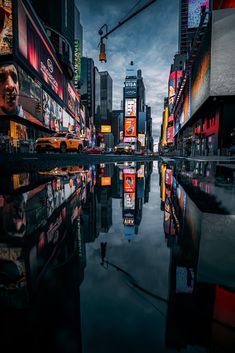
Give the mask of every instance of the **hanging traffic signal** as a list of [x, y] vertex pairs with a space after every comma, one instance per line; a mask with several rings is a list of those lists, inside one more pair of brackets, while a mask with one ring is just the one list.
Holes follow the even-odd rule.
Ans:
[[101, 38], [100, 45], [100, 50], [99, 59], [102, 63], [103, 60], [106, 64], [107, 59], [106, 61], [106, 53], [105, 44], [104, 44], [102, 39]]

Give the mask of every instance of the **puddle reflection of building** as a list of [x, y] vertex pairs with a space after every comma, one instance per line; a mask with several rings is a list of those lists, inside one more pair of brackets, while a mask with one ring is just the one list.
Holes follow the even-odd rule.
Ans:
[[[81, 334], [79, 288], [84, 278], [84, 269], [86, 264], [84, 240], [81, 235], [80, 217], [81, 213], [81, 203], [84, 197], [83, 188], [86, 178], [80, 174], [56, 176], [44, 175], [39, 177], [43, 183], [31, 188], [30, 178], [35, 181], [35, 177], [29, 176], [28, 182], [18, 187], [14, 184], [15, 177], [10, 179], [13, 184], [6, 186], [7, 191], [12, 190], [12, 195], [1, 195], [0, 212], [1, 223], [3, 227], [1, 231], [0, 258], [0, 300], [2, 325], [1, 338], [3, 351], [9, 351], [9, 342], [12, 349], [22, 349], [26, 352], [34, 350], [43, 351], [49, 350], [53, 352], [64, 351], [70, 346], [70, 352], [81, 351]], [[15, 216], [24, 220], [24, 235], [17, 232]], [[12, 216], [12, 222], [11, 232], [9, 232], [9, 226], [3, 222], [9, 222]], [[48, 207], [48, 186], [50, 190], [50, 211]], [[58, 336], [59, 332], [68, 332], [64, 337]]]
[[[223, 203], [216, 201], [214, 189], [218, 178], [222, 178], [221, 167], [210, 166], [211, 176], [208, 172], [208, 166], [192, 165], [187, 167], [180, 165], [173, 166], [161, 165], [160, 169], [162, 173], [161, 178], [165, 185], [161, 187], [161, 197], [164, 202], [164, 226], [167, 243], [171, 250], [169, 298], [166, 332], [166, 346], [178, 349], [185, 348], [189, 345], [201, 346], [207, 349], [219, 349], [224, 352], [233, 352], [235, 347], [235, 338], [234, 334], [235, 322], [235, 261], [233, 253], [234, 245], [234, 236], [235, 216], [223, 207]], [[221, 196], [223, 193], [217, 192], [217, 199], [224, 200]], [[167, 170], [172, 170], [172, 180], [170, 180]], [[210, 188], [205, 193], [205, 184], [209, 184]], [[232, 206], [230, 202], [230, 211], [234, 209], [234, 199]], [[225, 171], [227, 176], [229, 171]]]

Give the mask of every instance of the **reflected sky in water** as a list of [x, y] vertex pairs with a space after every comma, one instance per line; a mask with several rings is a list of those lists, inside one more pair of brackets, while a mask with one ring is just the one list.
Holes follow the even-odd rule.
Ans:
[[[0, 335], [6, 352], [21, 348], [25, 351], [43, 352], [48, 349], [52, 352], [112, 353], [121, 352], [135, 353], [174, 352], [181, 350], [185, 352], [235, 352], [235, 346], [235, 279], [234, 236], [235, 214], [235, 169], [233, 165], [222, 165], [217, 163], [189, 162], [176, 163], [164, 162], [99, 164], [58, 168], [48, 171], [1, 176], [0, 201], [0, 302], [4, 327]], [[9, 347], [9, 340], [15, 343]]]

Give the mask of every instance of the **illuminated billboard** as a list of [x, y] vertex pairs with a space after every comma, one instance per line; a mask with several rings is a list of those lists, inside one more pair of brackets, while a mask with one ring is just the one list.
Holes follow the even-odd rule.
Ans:
[[143, 147], [145, 146], [145, 134], [138, 134], [138, 140], [140, 143], [142, 148]]
[[125, 97], [128, 98], [133, 98], [137, 96], [137, 80], [135, 79], [126, 79], [125, 82]]
[[101, 132], [104, 133], [111, 133], [111, 125], [101, 125]]
[[211, 50], [211, 79], [210, 83], [211, 95], [216, 96], [224, 96], [222, 95], [230, 96], [235, 95], [235, 83], [234, 85], [235, 78], [234, 76], [235, 68], [234, 44], [235, 32], [235, 9], [230, 8], [217, 11], [213, 11], [212, 18], [212, 27]]
[[135, 192], [136, 182], [136, 174], [123, 174], [124, 182], [124, 192], [128, 193], [131, 192]]
[[9, 1], [1, 1], [0, 10], [0, 56], [8, 54], [11, 54], [13, 50], [13, 32], [12, 11], [12, 0], [7, 0]]
[[57, 104], [44, 90], [43, 93], [43, 102], [42, 106], [43, 116], [44, 125], [48, 128], [57, 132], [61, 130], [63, 119], [63, 111], [62, 107]]
[[[191, 90], [191, 116], [195, 113], [206, 100], [210, 94], [210, 73], [211, 59], [210, 36], [210, 31], [208, 30], [205, 35], [202, 42], [192, 67]], [[221, 64], [220, 67], [222, 69]]]
[[167, 143], [173, 143], [174, 129], [174, 127], [172, 126], [170, 127], [168, 127], [167, 132]]
[[196, 28], [199, 26], [201, 14], [201, 7], [204, 6], [206, 7], [206, 11], [210, 10], [209, 9], [209, 0], [188, 0], [188, 28]]
[[80, 125], [80, 119], [79, 115], [80, 111], [79, 107], [80, 105], [80, 98], [78, 94], [72, 86], [68, 83], [67, 87], [68, 91], [67, 90], [68, 96], [67, 95], [68, 101], [68, 107], [74, 116], [75, 118], [78, 122]]
[[75, 88], [78, 89], [80, 88], [81, 69], [81, 49], [80, 42], [77, 38], [74, 42], [74, 77], [73, 79]]
[[144, 173], [145, 167], [143, 163], [138, 170], [137, 173], [137, 177], [140, 178], [144, 178]]
[[135, 137], [124, 137], [123, 141], [129, 143], [133, 143], [131, 142], [136, 143], [137, 138]]
[[136, 117], [136, 108], [137, 110], [136, 105], [137, 99], [135, 98], [129, 98], [125, 99], [125, 116], [129, 117], [134, 116], [132, 117]]
[[136, 122], [136, 118], [125, 118], [125, 119], [124, 136], [127, 137], [136, 137], [137, 133]]
[[111, 184], [111, 177], [109, 176], [107, 177], [101, 177], [101, 186], [110, 186]]
[[124, 209], [130, 209], [134, 210], [135, 208], [135, 193], [124, 193]]
[[51, 46], [46, 38], [43, 33], [43, 30], [40, 23], [33, 15], [32, 11], [28, 7], [29, 5], [26, 7], [22, 0], [18, 0], [18, 36], [19, 50], [20, 52], [30, 64], [61, 99], [63, 99], [63, 75], [62, 70], [54, 54]]
[[231, 8], [235, 8], [235, 0], [222, 0], [224, 1], [218, 0], [214, 0], [213, 3], [213, 8], [214, 10], [219, 9]]

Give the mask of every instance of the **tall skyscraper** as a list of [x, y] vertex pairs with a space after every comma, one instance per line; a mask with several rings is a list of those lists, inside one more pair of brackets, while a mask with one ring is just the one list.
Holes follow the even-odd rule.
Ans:
[[110, 114], [112, 111], [112, 104], [113, 94], [112, 89], [113, 83], [112, 79], [110, 75], [107, 71], [102, 71], [104, 72], [100, 72], [101, 86], [101, 123], [104, 124], [108, 123], [110, 118]]
[[[89, 117], [93, 124], [94, 120], [95, 99], [94, 92], [94, 62], [92, 58], [82, 57], [81, 60], [81, 83], [80, 92], [82, 105], [83, 103], [86, 108], [87, 114], [87, 118]], [[88, 127], [88, 123], [87, 121], [87, 125]]]

